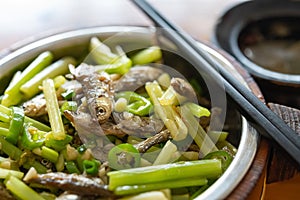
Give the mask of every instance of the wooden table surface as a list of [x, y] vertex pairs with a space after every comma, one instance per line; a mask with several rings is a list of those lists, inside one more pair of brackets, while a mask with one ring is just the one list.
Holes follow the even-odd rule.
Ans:
[[[9, 47], [13, 48], [23, 44], [33, 39], [69, 30], [81, 28], [109, 25], [140, 25], [147, 26], [153, 23], [128, 0], [111, 0], [107, 1], [93, 0], [46, 0], [42, 1], [38, 0], [1, 0], [0, 13], [0, 52], [4, 52]], [[215, 24], [224, 11], [237, 4], [246, 0], [149, 0], [161, 13], [199, 41], [210, 42], [214, 29]], [[293, 180], [284, 185], [267, 185], [266, 190], [264, 195], [264, 199], [287, 199], [285, 197], [292, 199], [300, 194], [300, 180]]]

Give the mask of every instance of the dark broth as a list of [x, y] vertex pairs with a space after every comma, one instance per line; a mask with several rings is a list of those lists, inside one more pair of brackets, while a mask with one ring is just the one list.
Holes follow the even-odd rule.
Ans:
[[272, 18], [251, 22], [241, 33], [238, 41], [240, 48], [244, 54], [248, 58], [258, 65], [263, 67], [272, 71], [279, 72], [287, 74], [300, 74], [300, 28], [299, 24], [300, 22], [300, 18], [292, 17], [287, 17], [285, 18]]

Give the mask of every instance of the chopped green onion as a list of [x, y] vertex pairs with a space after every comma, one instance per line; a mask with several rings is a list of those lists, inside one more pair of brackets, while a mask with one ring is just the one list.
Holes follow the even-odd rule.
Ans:
[[66, 161], [65, 163], [66, 169], [67, 169], [69, 173], [74, 174], [72, 173], [80, 174], [80, 172], [75, 163], [76, 162], [70, 161]]
[[60, 94], [62, 95], [61, 96], [66, 100], [71, 100], [75, 95], [75, 93], [73, 89], [69, 89], [64, 92]]
[[99, 161], [95, 160], [84, 160], [83, 163], [83, 168], [86, 173], [90, 175], [96, 175], [98, 173], [99, 165], [100, 165]]
[[63, 113], [65, 111], [76, 111], [77, 109], [77, 102], [75, 101], [66, 101], [66, 103], [65, 101], [61, 107], [61, 112]]
[[82, 145], [80, 145], [77, 149], [77, 151], [81, 154], [83, 154], [87, 149], [86, 145], [84, 144]]

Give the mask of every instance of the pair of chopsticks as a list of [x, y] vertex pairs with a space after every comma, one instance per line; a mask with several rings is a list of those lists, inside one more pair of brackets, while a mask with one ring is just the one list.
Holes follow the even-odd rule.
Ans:
[[249, 120], [255, 122], [256, 127], [262, 135], [270, 137], [275, 141], [300, 165], [300, 137], [281, 119], [264, 104], [251, 92], [236, 79], [225, 69], [209, 55], [197, 45], [197, 42], [190, 36], [170, 22], [165, 18], [147, 2], [143, 0], [133, 0], [134, 3], [146, 14], [150, 17], [157, 26], [164, 29], [164, 34], [176, 44], [187, 55], [190, 62], [196, 67], [212, 78], [218, 83], [222, 83], [224, 85], [226, 93], [235, 101], [242, 114]]

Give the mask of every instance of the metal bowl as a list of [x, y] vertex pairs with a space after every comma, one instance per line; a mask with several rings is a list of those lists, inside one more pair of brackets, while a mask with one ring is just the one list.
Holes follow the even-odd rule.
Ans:
[[[175, 69], [188, 78], [192, 77], [203, 81], [202, 72], [174, 53], [174, 49], [178, 48], [167, 38], [157, 33], [161, 31], [154, 28], [114, 26], [116, 27], [101, 27], [82, 29], [63, 33], [55, 35], [33, 42], [18, 49], [4, 57], [0, 61], [0, 68], [1, 72], [0, 77], [1, 82], [0, 93], [1, 94], [15, 71], [22, 69], [40, 53], [47, 50], [52, 51], [56, 58], [68, 55], [73, 56], [79, 60], [88, 53], [88, 44], [91, 37], [96, 36], [103, 39], [113, 36], [112, 43], [121, 44], [124, 49], [133, 48], [137, 48], [151, 44], [158, 39], [159, 44], [164, 49], [169, 48], [169, 50], [164, 52], [164, 62]], [[196, 198], [198, 199], [224, 199], [233, 191], [243, 178], [249, 169], [252, 163], [258, 147], [259, 141], [259, 137], [256, 131], [235, 108], [233, 100], [225, 98], [227, 113], [226, 111], [225, 125], [231, 133], [229, 139], [238, 149], [237, 153], [232, 163], [223, 175], [208, 189], [203, 193]], [[210, 54], [237, 78], [241, 81], [241, 84], [247, 85], [244, 80], [229, 61], [225, 57], [206, 45], [200, 43], [199, 46]], [[207, 87], [203, 83], [203, 88]]]

